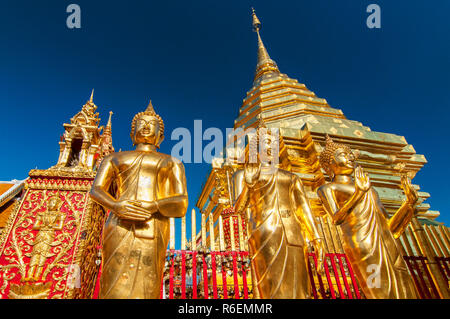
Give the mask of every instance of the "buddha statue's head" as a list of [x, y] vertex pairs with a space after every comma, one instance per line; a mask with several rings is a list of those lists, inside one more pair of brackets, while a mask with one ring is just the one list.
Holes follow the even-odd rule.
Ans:
[[277, 165], [279, 161], [280, 138], [278, 132], [274, 130], [269, 129], [264, 122], [261, 117], [258, 117], [258, 121], [256, 129], [256, 133], [253, 137], [250, 142], [249, 149], [250, 155], [250, 160], [255, 160], [257, 155], [259, 155], [259, 160], [264, 164]]
[[59, 210], [61, 202], [61, 200], [57, 197], [59, 196], [53, 196], [49, 198], [47, 202], [47, 207], [48, 211], [54, 211]]
[[159, 148], [159, 144], [160, 145], [164, 138], [164, 123], [162, 119], [154, 110], [152, 105], [151, 100], [146, 110], [135, 115], [132, 121], [131, 130], [130, 135], [134, 145], [143, 144], [149, 144], [154, 145]]
[[326, 134], [326, 145], [320, 156], [320, 164], [324, 169], [330, 176], [343, 175], [348, 175], [352, 174], [355, 166], [356, 157], [352, 151], [347, 145], [336, 143]]

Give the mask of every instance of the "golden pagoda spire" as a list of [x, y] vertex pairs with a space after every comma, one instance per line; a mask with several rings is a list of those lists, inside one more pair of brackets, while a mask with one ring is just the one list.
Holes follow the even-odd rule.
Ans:
[[101, 136], [100, 151], [100, 155], [97, 161], [97, 167], [99, 166], [103, 158], [108, 155], [114, 152], [115, 152], [115, 150], [112, 144], [112, 122], [111, 120], [113, 112], [111, 110], [109, 113], [109, 118], [106, 126], [103, 131], [103, 133]]
[[256, 14], [254, 9], [252, 7], [253, 29], [257, 34], [258, 40], [258, 55], [257, 66], [254, 81], [260, 78], [265, 74], [276, 72], [274, 73], [280, 73], [276, 63], [270, 57], [264, 45], [260, 35], [261, 23]]
[[91, 94], [89, 101], [90, 103], [94, 103], [93, 102], [94, 89], [92, 89]]
[[103, 135], [106, 133], [107, 134], [111, 135], [112, 130], [111, 129], [112, 125], [111, 122], [111, 118], [113, 114], [113, 113], [111, 110], [109, 113], [109, 117], [106, 127], [105, 127]]

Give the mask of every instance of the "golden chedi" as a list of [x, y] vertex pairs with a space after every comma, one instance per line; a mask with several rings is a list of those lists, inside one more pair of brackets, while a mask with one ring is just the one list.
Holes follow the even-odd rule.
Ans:
[[417, 200], [417, 194], [407, 177], [402, 177], [402, 186], [405, 192], [407, 199], [394, 215], [389, 219], [376, 191], [371, 185], [368, 174], [364, 172], [360, 166], [355, 167], [355, 156], [348, 146], [342, 144], [334, 143], [328, 135], [325, 148], [320, 157], [321, 166], [332, 176], [332, 181], [319, 187], [318, 194], [324, 206], [325, 210], [330, 216], [334, 224], [340, 225], [343, 235], [343, 247], [356, 275], [360, 286], [366, 297], [370, 299], [393, 299], [416, 298], [416, 295], [413, 282], [408, 272], [400, 250], [394, 238], [400, 236], [414, 215], [414, 206]]
[[321, 260], [323, 260], [323, 242], [320, 236], [300, 178], [294, 173], [275, 167], [279, 153], [273, 153], [273, 143], [279, 143], [276, 134], [270, 133], [260, 119], [257, 132], [250, 144], [250, 153], [257, 154], [256, 145], [260, 146], [260, 154], [255, 161], [251, 160], [251, 154], [247, 157], [244, 169], [236, 172], [234, 178], [236, 194], [240, 194], [235, 205], [235, 211], [245, 212], [249, 227], [248, 234], [248, 242], [251, 259], [253, 293], [255, 298], [274, 298], [299, 299], [310, 298], [310, 285], [306, 260], [306, 245], [303, 233], [313, 245]]
[[136, 150], [114, 153], [104, 158], [93, 184], [90, 195], [95, 201], [111, 212], [104, 229], [103, 246], [103, 269], [101, 279], [100, 298], [159, 298], [166, 251], [169, 239], [169, 218], [185, 216], [188, 200], [184, 168], [181, 162], [168, 155], [160, 153], [157, 150], [164, 137], [164, 124], [160, 116], [156, 114], [150, 101], [147, 111], [136, 114], [132, 122], [131, 137]]

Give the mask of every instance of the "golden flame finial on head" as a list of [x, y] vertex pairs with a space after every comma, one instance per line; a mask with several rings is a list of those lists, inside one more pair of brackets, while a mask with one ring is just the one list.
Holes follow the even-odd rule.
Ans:
[[328, 145], [332, 143], [333, 143], [333, 141], [329, 135], [327, 134], [326, 133], [325, 139], [326, 145]]
[[352, 153], [352, 152], [351, 148], [344, 144], [336, 143], [333, 141], [331, 137], [327, 134], [326, 133], [325, 140], [325, 147], [321, 153], [319, 159], [320, 163], [322, 167], [328, 174], [332, 174], [331, 166], [333, 162], [334, 155], [336, 150], [341, 149], [342, 149], [350, 153]]
[[149, 103], [146, 110], [144, 111], [147, 112], [154, 113], [156, 114], [153, 107], [151, 100], [149, 100]]
[[256, 129], [258, 130], [262, 128], [267, 129], [267, 126], [265, 122], [262, 117], [261, 113], [259, 113], [257, 117], [257, 119], [256, 124], [257, 122]]

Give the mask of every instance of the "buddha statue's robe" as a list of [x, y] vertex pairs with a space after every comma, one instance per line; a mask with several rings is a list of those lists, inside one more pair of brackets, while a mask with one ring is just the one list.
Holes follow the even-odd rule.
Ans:
[[[301, 299], [310, 298], [310, 283], [308, 277], [306, 250], [302, 227], [310, 238], [319, 238], [310, 209], [306, 211], [302, 207], [301, 198], [306, 201], [306, 197], [300, 178], [291, 172], [279, 169], [272, 173], [265, 173], [263, 169], [255, 186], [249, 187], [245, 182], [243, 169], [235, 174], [235, 192], [246, 199], [238, 198], [238, 203], [244, 199], [247, 214], [248, 226], [248, 241], [251, 258], [252, 280], [254, 297], [268, 299], [282, 298], [291, 299], [297, 298]], [[303, 204], [309, 208], [308, 204]]]
[[396, 241], [388, 226], [388, 216], [375, 190], [371, 186], [340, 225], [343, 235], [343, 247], [364, 294], [369, 299], [408, 299], [417, 298], [413, 282]]
[[169, 217], [179, 217], [184, 216], [187, 206], [187, 194], [184, 168], [181, 162], [174, 159], [168, 155], [156, 152], [148, 152], [131, 151], [112, 154], [104, 159], [95, 180], [113, 180], [115, 184], [110, 186], [114, 189], [114, 197], [117, 201], [126, 200], [133, 200], [150, 202], [157, 201], [159, 207], [165, 206], [164, 210], [154, 213], [150, 219], [144, 222], [121, 219], [112, 212], [109, 216], [104, 228], [103, 241], [103, 263], [100, 284], [100, 298], [105, 299], [127, 298], [132, 299], [138, 298], [155, 299], [160, 297], [160, 290], [166, 251], [170, 234]]

